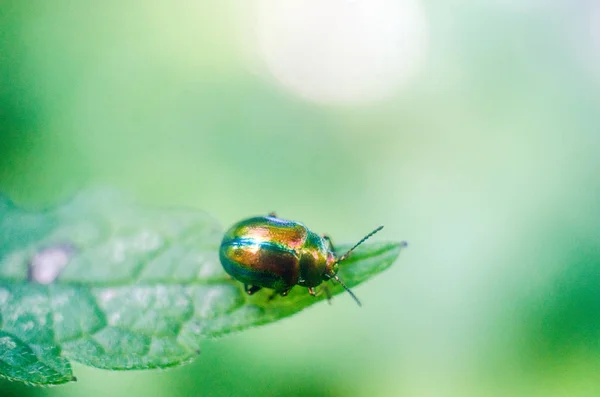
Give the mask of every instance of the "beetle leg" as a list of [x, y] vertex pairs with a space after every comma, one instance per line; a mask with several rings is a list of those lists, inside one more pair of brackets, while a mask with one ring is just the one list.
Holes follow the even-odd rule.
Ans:
[[315, 287], [308, 287], [308, 291], [310, 295], [315, 296], [316, 296], [316, 292], [314, 288]]
[[273, 217], [277, 217], [276, 213], [277, 212], [273, 211], [269, 213], [268, 216]]
[[321, 289], [325, 294], [327, 298], [329, 304], [331, 305], [332, 296], [328, 286], [325, 284], [323, 284]]
[[335, 254], [336, 254], [336, 251], [334, 247], [331, 239], [328, 235], [324, 234], [322, 236], [323, 240], [324, 239], [329, 243], [329, 247], [331, 251]]
[[249, 295], [251, 295], [253, 294], [261, 289], [261, 287], [257, 286], [253, 286], [245, 284], [244, 285], [245, 292]]
[[275, 291], [268, 297], [267, 302], [269, 302], [275, 298], [278, 294], [282, 296], [286, 296], [290, 290], [291, 288], [286, 290], [278, 292], [279, 291]]
[[277, 292], [275, 291], [273, 291], [269, 296], [267, 299], [267, 302], [269, 302], [274, 299], [277, 295]]

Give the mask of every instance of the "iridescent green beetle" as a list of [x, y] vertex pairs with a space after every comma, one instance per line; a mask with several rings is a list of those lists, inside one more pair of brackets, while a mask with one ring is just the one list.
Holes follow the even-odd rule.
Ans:
[[[327, 280], [334, 279], [343, 286], [360, 306], [359, 300], [337, 275], [339, 263], [347, 258], [353, 250], [374, 234], [384, 227], [381, 226], [370, 233], [343, 255], [337, 256], [330, 239], [324, 235], [320, 236], [311, 231], [302, 223], [280, 219], [273, 213], [268, 216], [253, 217], [234, 224], [225, 234], [220, 246], [220, 261], [227, 273], [244, 284], [246, 292], [251, 295], [262, 288], [271, 288], [284, 297], [294, 285], [306, 286], [311, 295], [316, 296], [315, 287]], [[329, 299], [329, 291], [324, 287]]]

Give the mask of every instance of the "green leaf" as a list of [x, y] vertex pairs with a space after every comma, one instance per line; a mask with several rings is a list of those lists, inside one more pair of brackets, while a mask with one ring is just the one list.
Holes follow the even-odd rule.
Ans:
[[[47, 210], [25, 211], [0, 196], [0, 357], [0, 376], [39, 385], [59, 384], [74, 380], [69, 359], [95, 367], [114, 370], [163, 368], [181, 364], [197, 356], [203, 338], [217, 336], [286, 317], [325, 298], [323, 294], [312, 298], [306, 288], [295, 287], [287, 297], [271, 297], [272, 291], [262, 290], [251, 297], [244, 293], [241, 283], [231, 279], [223, 270], [218, 260], [218, 248], [222, 233], [217, 223], [205, 213], [196, 210], [142, 208], [109, 191], [93, 190], [84, 193], [63, 205]], [[372, 243], [361, 246], [340, 268], [340, 276], [351, 288], [390, 266], [403, 246], [399, 243]], [[330, 284], [332, 295], [343, 292], [341, 286]]]

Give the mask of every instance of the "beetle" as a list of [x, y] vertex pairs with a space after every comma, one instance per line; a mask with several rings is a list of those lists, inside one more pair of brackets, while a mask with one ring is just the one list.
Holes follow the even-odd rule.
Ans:
[[[328, 280], [335, 280], [349, 293], [359, 306], [362, 306], [359, 300], [337, 275], [339, 263], [347, 259], [351, 252], [374, 234], [381, 230], [383, 226], [378, 227], [362, 239], [343, 255], [338, 256], [329, 237], [325, 235], [318, 235], [310, 230], [302, 223], [278, 218], [274, 212], [266, 216], [251, 217], [236, 223], [228, 229], [222, 240], [219, 251], [220, 261], [225, 271], [235, 279], [243, 283], [246, 292], [251, 295], [263, 288], [271, 289], [285, 297], [294, 285], [306, 286], [310, 294], [316, 296], [315, 287]], [[331, 298], [327, 287], [323, 286], [325, 293]]]

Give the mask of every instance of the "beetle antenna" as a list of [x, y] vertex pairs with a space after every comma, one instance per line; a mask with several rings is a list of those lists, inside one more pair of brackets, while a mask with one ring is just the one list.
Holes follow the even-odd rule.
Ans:
[[352, 297], [358, 305], [360, 307], [362, 307], [362, 305], [360, 301], [356, 296], [342, 281], [337, 274], [332, 277], [332, 278], [336, 280]]
[[346, 259], [347, 259], [351, 252], [368, 239], [375, 234], [381, 230], [385, 226], [380, 226], [367, 235], [356, 244], [349, 250], [335, 261], [338, 263]]

